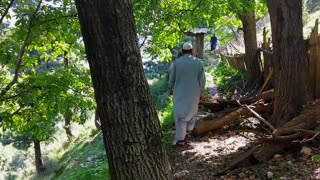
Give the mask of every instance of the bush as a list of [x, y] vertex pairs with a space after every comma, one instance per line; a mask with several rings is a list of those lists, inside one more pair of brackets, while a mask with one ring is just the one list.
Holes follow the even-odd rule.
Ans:
[[219, 62], [219, 63], [213, 70], [212, 75], [214, 76], [215, 82], [220, 92], [225, 93], [230, 92], [228, 91], [233, 91], [238, 88], [243, 88], [244, 84], [243, 82], [244, 80], [244, 72], [239, 71], [231, 67], [225, 63], [223, 62]]

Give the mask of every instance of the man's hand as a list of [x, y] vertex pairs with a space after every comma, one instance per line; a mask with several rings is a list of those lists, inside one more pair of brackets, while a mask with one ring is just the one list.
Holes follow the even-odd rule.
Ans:
[[206, 100], [204, 96], [202, 94], [200, 97], [200, 101], [205, 101]]

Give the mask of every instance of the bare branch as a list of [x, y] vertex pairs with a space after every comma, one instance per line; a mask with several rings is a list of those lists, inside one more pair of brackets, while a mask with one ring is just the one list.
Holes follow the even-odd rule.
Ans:
[[320, 135], [320, 132], [316, 133], [315, 135], [308, 139], [304, 139], [299, 143], [305, 143], [313, 140]]
[[258, 119], [258, 120], [262, 121], [264, 123], [273, 131], [276, 129], [267, 121], [256, 112], [247, 105], [246, 104], [242, 105], [238, 99], [237, 102], [240, 106], [246, 107], [252, 114], [254, 114]]
[[258, 52], [261, 51], [269, 55], [272, 55], [273, 53], [273, 52], [263, 48], [258, 48], [257, 50]]
[[1, 25], [4, 18], [8, 13], [10, 8], [13, 4], [15, 0], [11, 0], [7, 7], [2, 15], [0, 19], [0, 25]]
[[145, 33], [144, 39], [142, 43], [140, 45], [139, 49], [141, 49], [145, 43], [147, 39], [147, 33]]

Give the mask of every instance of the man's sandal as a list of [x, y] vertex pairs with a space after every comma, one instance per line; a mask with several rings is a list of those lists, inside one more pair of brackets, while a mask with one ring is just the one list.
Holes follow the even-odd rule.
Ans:
[[193, 146], [191, 145], [190, 142], [183, 140], [182, 141], [178, 141], [176, 142], [176, 146], [184, 147], [188, 148]]

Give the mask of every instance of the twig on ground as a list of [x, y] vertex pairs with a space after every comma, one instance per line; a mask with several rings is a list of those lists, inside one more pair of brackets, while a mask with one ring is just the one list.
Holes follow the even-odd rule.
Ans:
[[237, 103], [241, 106], [245, 107], [253, 114], [258, 118], [258, 120], [262, 121], [264, 123], [273, 131], [276, 129], [267, 121], [256, 112], [249, 107], [249, 106], [245, 104], [241, 104], [239, 100], [237, 100]]

